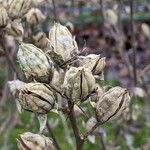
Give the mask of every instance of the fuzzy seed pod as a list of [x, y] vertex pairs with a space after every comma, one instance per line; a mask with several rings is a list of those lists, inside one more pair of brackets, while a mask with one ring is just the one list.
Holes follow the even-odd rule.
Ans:
[[8, 24], [6, 28], [6, 31], [8, 35], [11, 35], [15, 37], [22, 37], [23, 33], [24, 35], [24, 30], [22, 25], [21, 20], [14, 20], [14, 21]]
[[53, 107], [55, 103], [55, 97], [52, 90], [47, 84], [37, 83], [28, 83], [20, 89], [19, 95], [19, 99], [18, 100], [20, 105], [22, 109], [33, 112], [41, 114], [45, 114], [49, 112]]
[[79, 65], [80, 66], [90, 69], [94, 75], [98, 75], [101, 74], [106, 65], [106, 61], [104, 60], [107, 58], [103, 57], [101, 59], [100, 55], [91, 54], [85, 57], [81, 57], [84, 59], [82, 60], [81, 61]]
[[129, 106], [130, 101], [130, 97], [128, 92], [127, 89], [126, 89], [119, 87], [114, 87], [102, 95], [97, 103], [96, 108], [96, 112], [97, 120], [102, 123], [104, 123], [109, 120], [114, 120], [121, 116], [126, 111]]
[[17, 140], [17, 142], [19, 150], [56, 150], [55, 146], [54, 145], [52, 140], [45, 136], [41, 134], [35, 134], [30, 132], [26, 132], [22, 134], [21, 134]]
[[107, 9], [109, 10], [106, 10], [105, 15], [106, 22], [111, 25], [114, 25], [115, 27], [116, 23], [117, 25], [118, 19], [117, 15], [114, 10], [110, 9]]
[[88, 69], [81, 67], [75, 68], [77, 67], [71, 67], [66, 73], [63, 85], [65, 95], [73, 102], [75, 103], [79, 103], [82, 102], [83, 99], [91, 92], [92, 92], [93, 87], [95, 83], [95, 81], [94, 77], [89, 69]]
[[9, 18], [6, 10], [3, 6], [4, 5], [0, 4], [0, 28], [2, 28], [6, 26], [8, 22]]
[[49, 83], [52, 77], [53, 73], [53, 66], [52, 62], [48, 59], [42, 50], [31, 44], [20, 43], [22, 44], [19, 46], [19, 50], [17, 56], [19, 63], [19, 64], [21, 68], [24, 72], [27, 79], [30, 79], [35, 80], [40, 82]]
[[78, 53], [78, 49], [77, 44], [74, 37], [71, 34], [67, 28], [67, 27], [60, 25], [62, 24], [57, 23], [56, 22], [50, 30], [49, 33], [49, 37], [50, 49], [49, 53], [51, 57], [57, 64], [61, 66], [63, 64], [69, 60], [76, 54]]
[[10, 17], [14, 19], [19, 18], [20, 18], [26, 14], [33, 5], [32, 2], [32, 0], [9, 0], [8, 5], [8, 13]]
[[26, 19], [29, 24], [29, 25], [34, 26], [38, 25], [40, 23], [44, 20], [45, 20], [45, 15], [37, 8], [34, 8], [30, 9], [28, 13], [26, 15]]

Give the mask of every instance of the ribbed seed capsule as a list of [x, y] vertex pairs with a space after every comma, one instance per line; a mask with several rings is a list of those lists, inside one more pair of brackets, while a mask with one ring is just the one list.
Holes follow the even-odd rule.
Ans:
[[14, 21], [8, 24], [6, 28], [6, 30], [7, 34], [11, 35], [15, 37], [22, 37], [22, 36], [24, 32], [23, 26], [22, 25], [21, 20], [14, 20]]
[[6, 9], [2, 6], [4, 5], [0, 4], [0, 28], [5, 27], [7, 24], [9, 19]]
[[29, 25], [34, 26], [42, 22], [45, 18], [44, 14], [37, 8], [34, 8], [30, 9], [28, 13], [26, 15], [26, 19], [29, 24]]
[[48, 85], [40, 83], [28, 83], [20, 90], [19, 95], [19, 104], [20, 104], [22, 109], [33, 112], [41, 114], [45, 114], [49, 112], [53, 107], [55, 103], [55, 98], [52, 90]]
[[11, 18], [16, 19], [16, 18], [20, 18], [27, 13], [29, 9], [33, 6], [32, 1], [33, 0], [9, 0], [8, 5], [8, 13]]
[[45, 136], [41, 134], [35, 134], [30, 132], [26, 132], [22, 134], [21, 134], [17, 140], [17, 142], [19, 150], [56, 150], [55, 146], [54, 145], [52, 140]]
[[75, 68], [77, 67], [71, 67], [66, 73], [63, 85], [65, 95], [73, 102], [75, 103], [79, 103], [82, 102], [82, 101], [92, 90], [95, 83], [95, 80], [90, 70], [82, 67]]
[[105, 57], [102, 57], [101, 59], [100, 55], [92, 54], [89, 55], [85, 57], [82, 57], [83, 61], [82, 59], [79, 65], [86, 68], [90, 69], [94, 75], [98, 75], [101, 74], [106, 65]]
[[62, 24], [57, 23], [56, 22], [50, 30], [49, 33], [49, 38], [50, 42], [49, 40], [50, 48], [49, 53], [51, 57], [57, 64], [61, 66], [63, 64], [70, 60], [72, 56], [73, 56], [78, 53], [78, 49], [77, 44], [74, 37], [71, 34], [67, 28], [67, 27], [60, 25]]
[[19, 63], [19, 64], [21, 68], [24, 72], [27, 79], [30, 79], [35, 80], [40, 82], [49, 83], [52, 77], [53, 73], [53, 65], [51, 61], [47, 58], [43, 51], [32, 44], [29, 44], [21, 43], [20, 47], [19, 45], [19, 50], [17, 56]]
[[129, 106], [130, 101], [130, 97], [128, 92], [127, 89], [126, 89], [119, 87], [114, 87], [102, 95], [97, 103], [96, 108], [96, 113], [97, 119], [100, 123], [104, 123], [109, 120], [114, 120], [121, 116], [122, 114], [126, 112], [126, 111]]

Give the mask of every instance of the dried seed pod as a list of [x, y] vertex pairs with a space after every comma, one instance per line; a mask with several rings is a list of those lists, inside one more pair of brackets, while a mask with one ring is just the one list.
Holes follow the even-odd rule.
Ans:
[[114, 25], [115, 27], [116, 23], [117, 25], [118, 19], [117, 15], [114, 10], [110, 9], [107, 9], [109, 10], [106, 10], [105, 15], [106, 22], [111, 25]]
[[130, 101], [130, 97], [128, 92], [127, 89], [126, 89], [119, 87], [114, 87], [105, 93], [101, 96], [99, 101], [97, 102], [96, 111], [97, 120], [102, 123], [104, 123], [109, 120], [114, 120], [118, 118], [118, 117], [124, 113], [129, 106]]
[[6, 10], [3, 6], [4, 5], [0, 4], [0, 28], [2, 28], [6, 26], [8, 22], [9, 18]]
[[50, 48], [49, 53], [51, 57], [57, 64], [61, 66], [63, 64], [70, 60], [74, 55], [78, 53], [78, 49], [77, 44], [74, 37], [71, 34], [67, 28], [67, 27], [60, 25], [62, 24], [57, 23], [56, 22], [50, 30], [49, 33], [49, 38], [50, 42], [49, 40]]
[[142, 31], [146, 37], [150, 38], [150, 27], [145, 23], [144, 22], [141, 26]]
[[34, 26], [38, 25], [40, 23], [44, 20], [45, 20], [46, 16], [45, 18], [45, 15], [41, 12], [42, 11], [37, 8], [33, 8], [29, 10], [29, 11], [26, 15], [26, 19], [29, 24], [29, 25]]
[[24, 30], [22, 25], [21, 20], [14, 20], [14, 21], [8, 24], [6, 28], [6, 31], [8, 35], [11, 35], [15, 37], [22, 37], [23, 33], [24, 35]]
[[82, 57], [83, 61], [82, 59], [79, 65], [86, 68], [90, 69], [94, 75], [98, 75], [101, 74], [106, 65], [106, 61], [104, 60], [107, 58], [103, 57], [101, 59], [100, 55], [91, 54], [85, 57]]
[[19, 64], [21, 68], [24, 72], [27, 79], [30, 79], [35, 80], [40, 82], [49, 83], [53, 75], [53, 64], [46, 56], [42, 50], [31, 44], [21, 43], [20, 47], [19, 45], [19, 50], [17, 56], [19, 63]]
[[79, 103], [82, 102], [83, 99], [91, 92], [92, 92], [93, 87], [95, 83], [95, 81], [94, 77], [89, 69], [81, 67], [75, 68], [77, 67], [71, 67], [66, 73], [63, 85], [65, 95], [73, 102], [75, 103]]
[[20, 104], [22, 108], [28, 111], [29, 111], [41, 114], [45, 114], [49, 112], [53, 107], [55, 103], [55, 98], [52, 90], [47, 84], [37, 83], [28, 83], [20, 90], [19, 95], [19, 99], [18, 99]]
[[22, 134], [21, 134], [17, 140], [17, 142], [19, 150], [28, 150], [26, 149], [35, 150], [56, 150], [55, 146], [54, 145], [52, 140], [45, 136], [41, 134], [35, 134], [30, 132], [26, 132]]
[[32, 6], [33, 6], [32, 1], [33, 0], [9, 0], [8, 5], [8, 13], [10, 17], [14, 19], [19, 18], [20, 18], [27, 13]]

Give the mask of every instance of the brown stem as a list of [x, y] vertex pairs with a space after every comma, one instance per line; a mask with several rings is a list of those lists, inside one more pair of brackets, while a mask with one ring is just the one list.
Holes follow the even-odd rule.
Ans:
[[46, 125], [51, 138], [52, 138], [55, 146], [57, 150], [61, 150], [60, 146], [59, 145], [53, 132], [49, 123], [47, 121]]
[[58, 20], [56, 9], [55, 0], [52, 0], [53, 9], [54, 19], [55, 21], [59, 21]]
[[76, 149], [78, 150], [82, 150], [82, 149], [84, 142], [84, 141], [81, 135], [80, 134], [79, 129], [78, 129], [76, 120], [74, 112], [74, 104], [72, 104], [69, 100], [68, 103], [69, 111], [68, 116], [71, 123], [72, 128], [75, 136], [76, 142]]

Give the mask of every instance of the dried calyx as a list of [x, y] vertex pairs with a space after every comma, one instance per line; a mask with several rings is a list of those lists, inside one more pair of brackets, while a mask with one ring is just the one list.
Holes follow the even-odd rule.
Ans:
[[17, 56], [19, 63], [19, 64], [21, 68], [24, 72], [27, 79], [35, 80], [40, 82], [49, 83], [50, 83], [51, 80], [53, 75], [53, 64], [50, 60], [44, 53], [42, 50], [31, 44], [21, 43], [20, 47], [19, 45], [19, 50]]
[[127, 89], [126, 89], [119, 87], [114, 87], [102, 95], [97, 103], [96, 108], [96, 114], [98, 122], [103, 123], [104, 123], [109, 120], [114, 120], [121, 116], [122, 114], [126, 112], [126, 111], [129, 106], [130, 101], [130, 97], [128, 92]]
[[56, 150], [56, 149], [52, 140], [45, 136], [41, 134], [36, 134], [29, 132], [24, 132], [26, 133], [21, 134], [17, 140], [17, 142], [19, 150], [28, 150], [26, 149], [35, 150]]
[[77, 67], [71, 67], [66, 73], [63, 85], [64, 92], [65, 94], [69, 99], [70, 100], [75, 103], [79, 103], [82, 102], [87, 95], [91, 92], [92, 92], [93, 87], [95, 84], [95, 79], [90, 70], [86, 68], [81, 67], [75, 68]]

